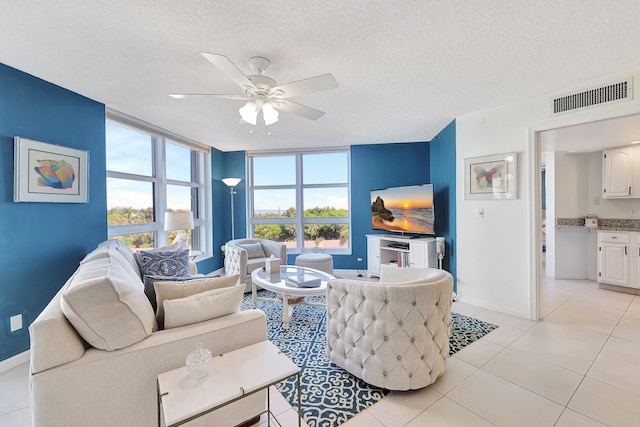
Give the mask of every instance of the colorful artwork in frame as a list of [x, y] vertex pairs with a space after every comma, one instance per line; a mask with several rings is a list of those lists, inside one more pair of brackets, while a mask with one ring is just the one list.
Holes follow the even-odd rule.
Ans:
[[21, 202], [88, 203], [88, 151], [69, 148], [14, 136], [14, 202]]
[[470, 200], [513, 199], [517, 199], [517, 153], [512, 152], [486, 156], [470, 158], [465, 159], [465, 199]]

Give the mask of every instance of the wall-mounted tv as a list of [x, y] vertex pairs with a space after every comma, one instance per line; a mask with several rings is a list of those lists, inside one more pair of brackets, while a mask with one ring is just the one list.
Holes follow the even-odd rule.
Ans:
[[434, 227], [435, 222], [433, 192], [433, 184], [394, 187], [376, 190], [371, 190], [371, 221], [373, 229], [412, 235], [421, 234], [431, 235], [435, 234]]

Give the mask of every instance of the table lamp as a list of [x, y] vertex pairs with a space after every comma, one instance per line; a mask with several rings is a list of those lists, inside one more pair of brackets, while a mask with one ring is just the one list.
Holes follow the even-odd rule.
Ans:
[[184, 242], [184, 244], [188, 249], [190, 246], [190, 238], [184, 230], [190, 230], [194, 228], [194, 221], [192, 211], [183, 211], [179, 212], [169, 211], [165, 213], [165, 231], [169, 231], [176, 230], [177, 232], [176, 236], [174, 239], [173, 243]]

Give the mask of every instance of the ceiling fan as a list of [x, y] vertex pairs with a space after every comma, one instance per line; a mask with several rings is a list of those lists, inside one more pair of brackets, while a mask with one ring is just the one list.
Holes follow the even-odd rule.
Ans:
[[223, 55], [203, 52], [202, 55], [233, 81], [240, 86], [242, 94], [169, 94], [174, 98], [191, 98], [206, 97], [239, 100], [247, 100], [246, 104], [239, 109], [242, 121], [256, 126], [258, 115], [261, 111], [265, 125], [271, 125], [279, 120], [278, 110], [298, 115], [311, 120], [316, 120], [323, 116], [324, 112], [293, 102], [289, 98], [311, 93], [337, 88], [338, 84], [331, 74], [325, 74], [282, 85], [277, 85], [276, 81], [264, 74], [271, 63], [267, 58], [256, 56], [249, 59], [249, 65], [256, 74], [247, 76], [238, 69], [228, 58]]

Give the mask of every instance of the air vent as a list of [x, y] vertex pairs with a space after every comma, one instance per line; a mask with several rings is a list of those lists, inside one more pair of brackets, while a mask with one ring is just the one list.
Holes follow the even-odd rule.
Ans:
[[633, 78], [629, 77], [628, 79], [603, 86], [565, 95], [552, 99], [552, 116], [555, 115], [587, 109], [591, 107], [609, 105], [609, 104], [631, 100], [633, 95]]

